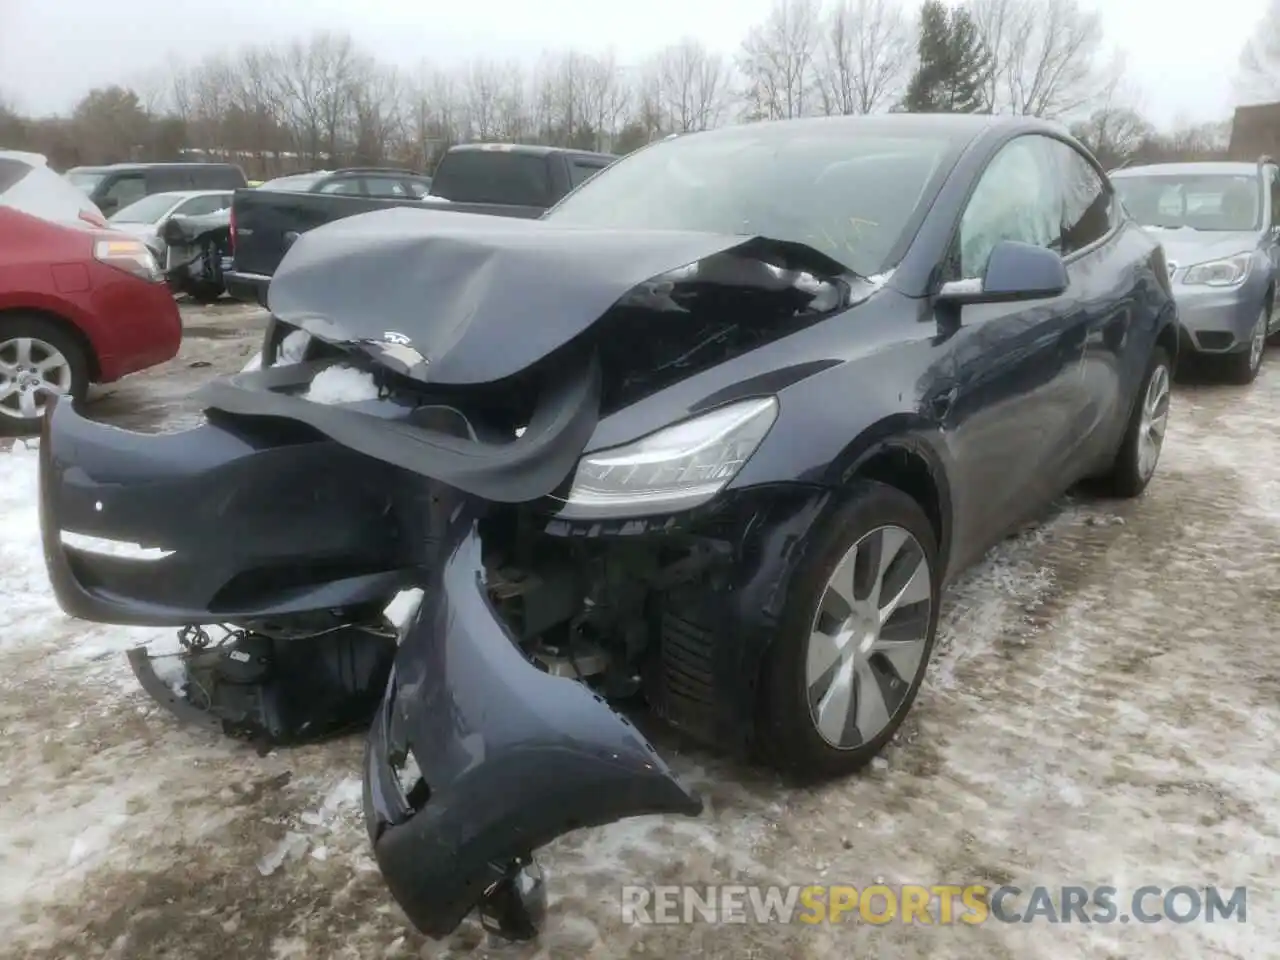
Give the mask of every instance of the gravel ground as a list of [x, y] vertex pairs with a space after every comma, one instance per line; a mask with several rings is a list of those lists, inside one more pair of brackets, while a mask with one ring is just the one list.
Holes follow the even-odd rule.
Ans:
[[[646, 818], [564, 837], [543, 856], [553, 901], [546, 934], [538, 945], [495, 946], [470, 922], [443, 944], [412, 933], [380, 884], [358, 816], [360, 738], [265, 756], [178, 726], [137, 690], [121, 651], [157, 633], [72, 622], [52, 602], [36, 545], [35, 453], [21, 448], [0, 457], [0, 942], [0, 957], [65, 958], [578, 957], [708, 957], [1061, 958], [1257, 958], [1279, 955], [1280, 761], [1280, 666], [1273, 646], [1280, 614], [1280, 469], [1274, 435], [1280, 401], [1280, 355], [1252, 388], [1179, 385], [1162, 464], [1144, 499], [1123, 505], [1067, 498], [1045, 522], [1004, 543], [948, 593], [932, 672], [900, 740], [863, 776], [814, 790], [788, 790], [768, 774], [733, 766], [654, 732], [675, 769], [706, 794], [709, 810], [698, 820]], [[1248, 922], [1172, 924], [766, 925], [636, 926], [621, 921], [622, 883], [876, 883], [1114, 885], [1123, 897], [1141, 885], [1248, 886]], [[261, 313], [227, 305], [190, 314], [187, 345], [172, 364], [119, 385], [96, 408], [98, 417], [139, 429], [171, 427], [197, 415], [183, 396], [200, 378], [239, 367], [255, 347]]]

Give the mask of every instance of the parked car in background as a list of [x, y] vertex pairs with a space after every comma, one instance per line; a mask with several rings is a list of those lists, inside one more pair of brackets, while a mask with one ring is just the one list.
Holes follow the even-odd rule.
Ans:
[[1189, 354], [1200, 354], [1224, 364], [1224, 373], [1238, 384], [1255, 380], [1264, 359], [1266, 340], [1280, 332], [1280, 313], [1277, 309], [1277, 277], [1280, 260], [1280, 168], [1265, 156], [1257, 162], [1204, 162], [1157, 164], [1112, 170], [1112, 181], [1126, 208], [1137, 221], [1152, 231], [1164, 246], [1179, 312], [1182, 347]]
[[361, 193], [344, 178], [367, 181], [374, 175], [359, 171], [296, 175], [267, 182], [257, 189], [237, 191], [232, 207], [233, 262], [226, 274], [227, 290], [236, 298], [265, 304], [268, 282], [293, 241], [310, 229], [351, 215], [391, 206], [430, 206], [455, 212], [535, 219], [567, 194], [616, 160], [614, 155], [543, 146], [487, 143], [456, 145], [440, 159], [425, 195], [390, 197]]
[[82, 400], [91, 382], [106, 383], [173, 358], [180, 347], [182, 331], [178, 309], [149, 248], [141, 239], [112, 229], [89, 198], [51, 170], [41, 156], [0, 151], [0, 435], [35, 433], [50, 394], [63, 394]]
[[85, 193], [107, 217], [152, 193], [199, 190], [234, 190], [248, 186], [245, 176], [240, 166], [224, 163], [124, 163], [105, 166], [87, 166], [71, 168], [64, 176]]
[[203, 216], [227, 209], [231, 203], [234, 191], [228, 190], [210, 191], [175, 191], [152, 194], [137, 201], [111, 215], [108, 220], [112, 227], [135, 236], [147, 243], [162, 265], [165, 261], [165, 243], [161, 235], [161, 228], [168, 219], [175, 216]]
[[390, 199], [419, 198], [427, 194], [432, 182], [431, 177], [408, 170], [397, 168], [361, 167], [327, 171], [316, 171], [288, 175], [259, 183], [258, 186], [269, 190], [371, 197]]

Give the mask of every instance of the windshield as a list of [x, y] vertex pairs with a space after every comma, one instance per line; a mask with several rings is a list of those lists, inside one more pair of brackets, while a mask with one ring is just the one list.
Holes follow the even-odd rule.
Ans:
[[123, 208], [111, 216], [109, 220], [116, 223], [154, 223], [161, 219], [180, 199], [180, 195], [165, 193], [160, 193], [147, 196]]
[[285, 176], [263, 182], [258, 189], [294, 192], [307, 192], [326, 174], [322, 172]]
[[105, 177], [104, 173], [83, 172], [72, 170], [63, 175], [71, 184], [82, 191], [87, 195], [91, 194], [94, 189]]
[[1257, 173], [1242, 174], [1172, 174], [1117, 176], [1113, 178], [1115, 188], [1127, 210], [1141, 225], [1168, 228], [1188, 227], [1204, 231], [1249, 231], [1261, 228], [1261, 187]]
[[784, 138], [777, 129], [744, 127], [662, 141], [608, 167], [582, 185], [547, 216], [557, 222], [581, 226], [688, 230], [770, 238], [808, 244], [866, 277], [884, 271], [936, 171], [953, 146], [945, 139], [856, 135], [848, 126], [788, 131]]

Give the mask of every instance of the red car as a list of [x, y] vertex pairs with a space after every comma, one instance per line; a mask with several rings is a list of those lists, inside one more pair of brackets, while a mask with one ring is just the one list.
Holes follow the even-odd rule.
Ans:
[[171, 359], [178, 351], [182, 336], [180, 312], [151, 252], [142, 241], [109, 228], [98, 209], [75, 187], [47, 167], [43, 156], [0, 150], [0, 436], [37, 432], [49, 394], [64, 394], [82, 400], [90, 383], [106, 383]]

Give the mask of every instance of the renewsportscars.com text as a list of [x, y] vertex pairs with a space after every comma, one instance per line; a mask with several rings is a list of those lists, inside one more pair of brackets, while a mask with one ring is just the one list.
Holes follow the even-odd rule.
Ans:
[[859, 888], [851, 885], [769, 886], [726, 885], [701, 887], [673, 885], [623, 887], [621, 901], [623, 922], [643, 924], [743, 923], [772, 924], [832, 924], [844, 922], [926, 924], [1040, 923], [1065, 924], [1247, 922], [1247, 889], [1184, 885], [1166, 887], [1150, 885], [1123, 892], [1112, 886], [1031, 887], [972, 885], [915, 885], [891, 886], [879, 884]]

